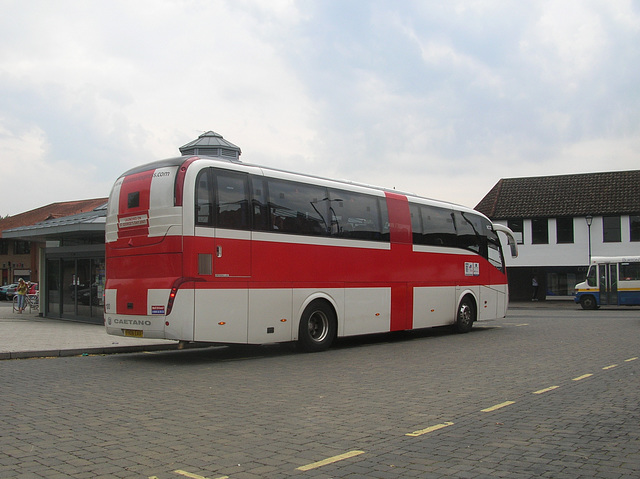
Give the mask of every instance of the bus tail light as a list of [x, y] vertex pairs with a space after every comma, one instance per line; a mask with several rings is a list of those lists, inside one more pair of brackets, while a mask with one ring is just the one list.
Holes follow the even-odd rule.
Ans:
[[167, 304], [166, 313], [166, 317], [171, 313], [177, 293], [179, 289], [184, 283], [191, 282], [202, 282], [205, 280], [201, 278], [177, 278], [174, 282], [171, 288]]
[[166, 315], [168, 315], [171, 313], [175, 299], [176, 293], [177, 295], [178, 286], [174, 285], [171, 289], [169, 296], [167, 307]]

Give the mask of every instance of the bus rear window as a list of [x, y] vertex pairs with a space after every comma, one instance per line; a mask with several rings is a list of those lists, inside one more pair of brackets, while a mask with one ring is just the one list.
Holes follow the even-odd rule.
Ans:
[[140, 203], [140, 193], [141, 192], [138, 191], [134, 192], [128, 193], [127, 206], [128, 209], [135, 208], [139, 207]]

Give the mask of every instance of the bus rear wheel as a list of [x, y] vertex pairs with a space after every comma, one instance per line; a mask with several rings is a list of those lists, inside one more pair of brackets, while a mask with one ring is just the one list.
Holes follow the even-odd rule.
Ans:
[[590, 295], [585, 295], [580, 299], [580, 303], [583, 309], [587, 310], [591, 310], [596, 309], [597, 305], [594, 296]]
[[470, 331], [476, 318], [476, 310], [474, 301], [467, 296], [462, 299], [463, 300], [459, 303], [456, 319], [454, 326], [454, 330], [459, 333], [466, 333]]
[[302, 349], [308, 352], [317, 352], [326, 350], [330, 347], [336, 335], [336, 315], [331, 305], [324, 301], [312, 301], [305, 309], [302, 315], [299, 328], [298, 342]]

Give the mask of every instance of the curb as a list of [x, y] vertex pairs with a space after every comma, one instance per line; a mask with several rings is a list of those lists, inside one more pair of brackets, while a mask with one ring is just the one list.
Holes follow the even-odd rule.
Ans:
[[123, 346], [82, 348], [27, 351], [0, 352], [0, 360], [45, 358], [82, 356], [119, 354], [141, 352], [168, 351], [174, 350], [203, 349], [220, 345], [204, 343], [185, 344], [181, 349], [178, 342], [171, 344], [161, 344], [139, 345]]

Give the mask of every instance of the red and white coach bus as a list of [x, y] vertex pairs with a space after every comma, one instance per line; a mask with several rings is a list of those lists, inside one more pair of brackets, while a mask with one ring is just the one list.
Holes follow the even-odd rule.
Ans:
[[204, 342], [254, 344], [297, 341], [308, 351], [326, 350], [337, 337], [450, 325], [460, 332], [470, 331], [474, 321], [501, 318], [507, 313], [508, 289], [504, 258], [497, 231], [505, 232], [515, 256], [515, 241], [510, 230], [465, 207], [350, 182], [325, 179], [214, 158], [186, 156], [151, 163], [126, 172], [116, 182], [110, 195], [106, 223], [105, 331], [114, 335]]

